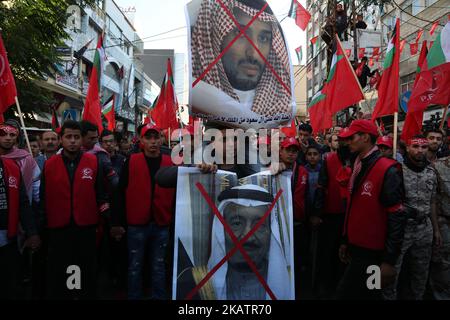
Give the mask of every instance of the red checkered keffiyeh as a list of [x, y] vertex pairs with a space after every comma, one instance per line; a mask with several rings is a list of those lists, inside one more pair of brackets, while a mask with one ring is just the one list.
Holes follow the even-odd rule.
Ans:
[[[192, 56], [192, 75], [195, 81], [221, 53], [221, 46], [223, 39], [237, 26], [216, 0], [203, 0], [196, 23], [192, 30], [191, 44]], [[282, 113], [288, 114], [292, 112], [291, 95], [278, 80], [270, 69], [266, 66], [265, 70], [256, 88], [255, 98], [253, 102], [252, 111], [262, 115], [271, 116]], [[281, 28], [274, 15], [264, 12], [257, 18], [261, 21], [271, 23], [273, 32], [272, 48], [267, 59], [283, 82], [290, 88], [291, 83], [289, 58], [286, 45], [282, 34]], [[239, 100], [228, 79], [220, 59], [208, 72], [202, 81], [214, 86], [238, 101]], [[251, 17], [257, 16], [259, 10], [247, 6], [236, 0], [222, 0], [232, 13], [234, 8], [239, 8]]]

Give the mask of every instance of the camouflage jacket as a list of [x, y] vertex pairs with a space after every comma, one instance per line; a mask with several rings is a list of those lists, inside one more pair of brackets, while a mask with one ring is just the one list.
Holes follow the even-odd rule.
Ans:
[[431, 214], [431, 207], [432, 199], [436, 196], [437, 188], [437, 176], [436, 171], [432, 165], [425, 166], [425, 169], [420, 172], [412, 171], [407, 165], [403, 164], [403, 173], [405, 192], [405, 200], [404, 204], [407, 209], [409, 209], [410, 213], [409, 217], [412, 218], [420, 219]]

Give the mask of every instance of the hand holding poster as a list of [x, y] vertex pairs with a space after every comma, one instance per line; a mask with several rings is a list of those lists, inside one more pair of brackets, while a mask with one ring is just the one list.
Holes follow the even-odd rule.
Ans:
[[[295, 105], [292, 94], [292, 67], [283, 31], [273, 12], [264, 0], [192, 0], [187, 7], [190, 30], [190, 62], [191, 88], [190, 97], [191, 115], [208, 119], [212, 121], [227, 123], [232, 126], [246, 128], [277, 127], [281, 124], [288, 124], [295, 110]], [[234, 122], [236, 117], [243, 117], [246, 121]]]
[[293, 271], [293, 249], [292, 202], [290, 190], [290, 178], [288, 173], [274, 176], [264, 172], [238, 180], [233, 172], [220, 171], [214, 175], [201, 174], [196, 168], [180, 168], [178, 172], [174, 262], [173, 299], [230, 300], [242, 300], [295, 299]]

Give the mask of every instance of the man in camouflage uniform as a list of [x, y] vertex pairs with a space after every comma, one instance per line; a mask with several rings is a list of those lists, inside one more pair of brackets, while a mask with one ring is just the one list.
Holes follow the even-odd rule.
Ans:
[[[433, 235], [436, 241], [439, 236], [439, 229], [437, 225], [436, 206], [436, 199], [437, 177], [435, 170], [426, 158], [429, 142], [424, 136], [416, 136], [409, 140], [407, 147], [407, 155], [402, 166], [405, 191], [405, 199], [404, 203], [408, 216], [408, 220], [405, 230], [401, 253], [396, 265], [397, 274], [393, 284], [383, 289], [383, 295], [386, 300], [393, 300], [397, 299], [397, 289], [406, 296], [400, 298], [419, 300], [423, 298], [426, 287], [432, 251]], [[398, 278], [400, 271], [405, 268], [409, 270], [408, 281], [404, 281], [409, 286], [406, 288], [402, 288], [403, 282], [399, 283]]]
[[435, 168], [438, 174], [438, 192], [437, 201], [438, 223], [442, 241], [439, 246], [434, 246], [430, 269], [429, 288], [434, 299], [441, 300], [450, 300], [450, 155], [445, 158], [435, 161]]

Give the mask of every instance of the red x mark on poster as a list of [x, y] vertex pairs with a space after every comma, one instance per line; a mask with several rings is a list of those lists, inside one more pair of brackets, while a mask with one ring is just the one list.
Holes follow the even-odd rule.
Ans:
[[247, 30], [253, 23], [264, 11], [267, 8], [268, 4], [267, 2], [258, 13], [251, 20], [243, 29], [230, 11], [221, 0], [216, 0], [227, 14], [233, 21], [240, 32], [223, 50], [208, 66], [204, 72], [194, 81], [192, 87], [195, 87], [206, 75], [211, 69], [214, 66], [242, 35], [245, 37], [254, 48], [270, 70], [284, 88], [290, 96], [291, 92], [289, 87], [285, 84], [273, 67], [267, 60], [258, 48], [246, 33]]
[[276, 300], [276, 298], [266, 281], [257, 270], [256, 266], [248, 254], [243, 247], [243, 245], [261, 226], [268, 217], [276, 204], [283, 191], [282, 189], [279, 190], [274, 200], [264, 215], [252, 229], [240, 240], [237, 239], [230, 227], [224, 219], [223, 217], [201, 183], [196, 183], [196, 186], [199, 190], [216, 216], [223, 225], [225, 230], [229, 235], [235, 245], [235, 247], [227, 253], [225, 257], [221, 259], [221, 261], [209, 271], [207, 275], [200, 281], [196, 287], [192, 289], [190, 293], [186, 296], [185, 300], [191, 300], [196, 293], [206, 284], [215, 273], [226, 262], [239, 250], [246, 261], [272, 300]]

